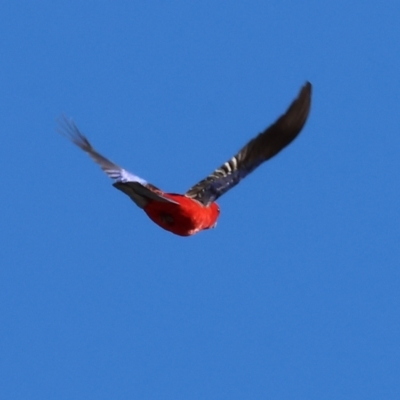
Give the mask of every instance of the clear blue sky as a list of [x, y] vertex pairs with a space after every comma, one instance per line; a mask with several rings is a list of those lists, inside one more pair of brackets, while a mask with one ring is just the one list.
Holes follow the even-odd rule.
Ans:
[[[400, 399], [400, 176], [400, 3], [396, 1], [156, 1], [39, 1], [4, 1], [0, 7], [1, 208], [0, 285], [0, 398], [8, 399]], [[313, 83], [313, 104], [308, 124], [294, 143], [220, 199], [221, 215], [217, 229], [186, 238], [175, 236], [154, 225], [128, 198], [111, 186], [111, 182], [87, 156], [56, 133], [56, 118], [65, 111], [104, 155], [167, 191], [182, 192], [212, 171], [283, 112], [307, 79]]]

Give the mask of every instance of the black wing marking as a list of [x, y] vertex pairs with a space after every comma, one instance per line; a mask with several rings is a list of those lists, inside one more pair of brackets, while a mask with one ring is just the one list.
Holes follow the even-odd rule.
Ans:
[[113, 186], [125, 193], [141, 208], [145, 207], [149, 200], [153, 200], [177, 204], [176, 202], [167, 198], [162, 195], [163, 192], [143, 179], [127, 171], [109, 160], [96, 151], [86, 137], [80, 131], [72, 119], [70, 119], [63, 115], [59, 120], [59, 133], [66, 137], [88, 154], [101, 168], [107, 175], [115, 181]]
[[304, 126], [310, 111], [312, 86], [308, 81], [300, 91], [298, 96], [292, 103], [284, 114], [278, 118], [276, 122], [254, 138], [239, 151], [236, 155], [222, 165], [211, 174], [188, 190], [185, 196], [195, 199], [205, 205], [208, 205], [239, 183], [244, 178], [261, 164], [274, 156], [296, 138]]

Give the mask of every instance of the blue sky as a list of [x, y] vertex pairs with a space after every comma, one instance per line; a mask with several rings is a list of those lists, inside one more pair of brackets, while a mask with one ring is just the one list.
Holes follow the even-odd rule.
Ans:
[[[396, 1], [176, 1], [38, 1], [3, 2], [0, 6], [0, 73], [2, 130], [0, 152], [2, 176], [0, 299], [0, 385], [3, 399], [400, 399], [400, 271], [400, 215], [399, 211], [400, 127], [400, 4]], [[72, 117], [101, 153], [168, 192], [183, 192], [211, 172], [284, 111], [307, 79], [313, 83], [313, 104], [308, 124], [295, 142], [219, 200], [221, 215], [217, 228], [189, 238], [176, 237], [153, 224], [129, 199], [112, 187], [111, 182], [88, 157], [56, 133], [56, 118], [63, 112]]]

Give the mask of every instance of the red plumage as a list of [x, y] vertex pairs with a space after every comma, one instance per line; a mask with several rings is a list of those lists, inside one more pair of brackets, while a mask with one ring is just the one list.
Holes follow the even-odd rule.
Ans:
[[179, 204], [154, 201], [150, 201], [144, 208], [144, 210], [151, 220], [164, 229], [180, 236], [189, 236], [206, 229], [214, 228], [220, 212], [219, 207], [215, 202], [209, 206], [205, 206], [197, 201], [180, 194], [166, 194], [163, 195]]

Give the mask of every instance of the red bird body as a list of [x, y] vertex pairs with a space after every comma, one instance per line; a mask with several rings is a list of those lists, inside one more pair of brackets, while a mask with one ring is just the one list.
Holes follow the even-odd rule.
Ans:
[[199, 202], [183, 195], [164, 193], [165, 197], [174, 201], [179, 204], [150, 201], [144, 208], [144, 210], [151, 220], [164, 229], [180, 236], [189, 236], [206, 229], [214, 228], [220, 212], [218, 205], [214, 202], [207, 206], [205, 206]]
[[291, 142], [301, 131], [307, 119], [311, 103], [311, 84], [307, 82], [285, 113], [273, 124], [249, 142], [233, 157], [187, 191], [184, 195], [164, 192], [151, 184], [115, 164], [103, 156], [94, 149], [88, 140], [79, 130], [72, 120], [65, 118], [61, 122], [61, 132], [92, 157], [94, 161], [98, 163], [105, 173], [114, 180], [113, 186], [120, 190], [130, 197], [138, 207], [142, 208], [152, 221], [164, 229], [180, 236], [189, 236], [204, 230], [215, 227], [220, 211], [215, 200], [232, 188], [261, 164], [274, 156]]

